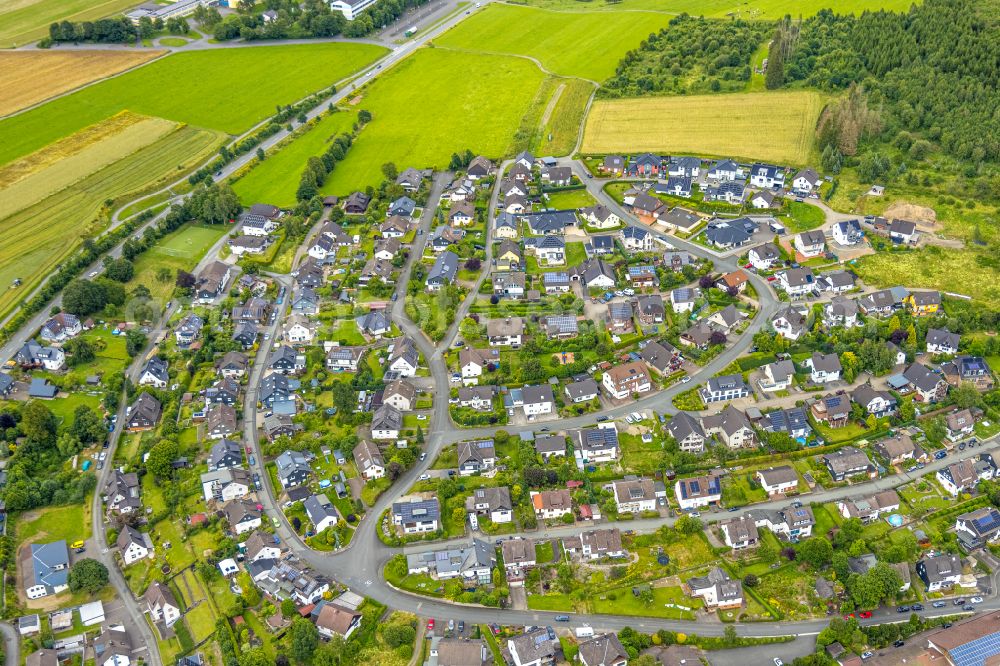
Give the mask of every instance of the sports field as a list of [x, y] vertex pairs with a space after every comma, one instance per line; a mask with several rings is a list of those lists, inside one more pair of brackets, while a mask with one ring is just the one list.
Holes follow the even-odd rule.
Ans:
[[48, 35], [48, 28], [52, 22], [64, 20], [77, 21], [92, 20], [105, 17], [132, 7], [136, 4], [134, 0], [4, 0], [0, 5], [0, 48], [8, 48], [20, 46]]
[[[135, 274], [132, 281], [126, 285], [127, 290], [142, 284], [149, 289], [152, 297], [162, 305], [173, 293], [176, 270], [191, 271], [217, 240], [231, 228], [227, 225], [188, 224], [166, 236], [138, 258], [135, 263]], [[171, 272], [170, 280], [158, 280], [157, 273], [160, 268], [168, 268]]]
[[311, 129], [266, 156], [265, 161], [257, 165], [245, 176], [232, 185], [244, 206], [264, 202], [283, 207], [293, 207], [296, 202], [295, 196], [301, 174], [309, 157], [322, 154], [332, 138], [342, 133], [349, 133], [357, 115], [351, 112], [338, 112], [326, 116]]
[[273, 113], [277, 104], [287, 104], [334, 83], [384, 54], [387, 49], [367, 44], [326, 43], [302, 45], [220, 49], [173, 54], [136, 70], [86, 88], [0, 122], [0, 164], [5, 164], [124, 110], [235, 134], [241, 133]]
[[[0, 246], [0, 284], [4, 289], [0, 294], [0, 316], [31, 290], [38, 281], [75, 248], [82, 238], [99, 230], [103, 225], [98, 218], [105, 201], [149, 189], [154, 189], [174, 181], [217, 149], [222, 139], [221, 133], [192, 127], [180, 127], [155, 141], [45, 197], [34, 204], [0, 220], [0, 228], [4, 229], [4, 241]], [[5, 289], [16, 278], [21, 278], [24, 283], [19, 289]], [[48, 168], [38, 173], [43, 180]]]
[[841, 14], [857, 14], [867, 10], [907, 11], [913, 2], [906, 0], [748, 0], [621, 0], [612, 4], [602, 0], [518, 0], [517, 4], [560, 10], [616, 11], [641, 9], [661, 11], [673, 14], [685, 13], [708, 18], [738, 18], [761, 20], [776, 20], [788, 14], [794, 17], [814, 15], [821, 9], [830, 8]]
[[777, 92], [692, 96], [657, 97], [595, 101], [586, 122], [581, 152], [596, 154], [642, 151], [658, 151], [770, 161], [790, 165], [803, 165], [810, 162], [816, 123], [824, 104], [824, 98], [814, 91]]
[[0, 100], [0, 116], [4, 116], [86, 84], [118, 73], [162, 55], [163, 51], [143, 50], [139, 51], [14, 51], [0, 52], [0, 87], [5, 93]]
[[622, 56], [629, 50], [637, 47], [644, 38], [666, 26], [671, 16], [663, 13], [643, 12], [596, 13], [592, 12], [558, 12], [493, 3], [434, 41], [436, 45], [470, 50], [531, 56], [539, 61], [546, 69], [555, 74], [580, 77], [600, 82], [611, 76]]
[[[322, 189], [324, 194], [345, 194], [368, 185], [376, 185], [381, 178], [381, 165], [392, 160], [401, 170], [408, 167], [446, 167], [452, 154], [469, 149], [495, 159], [510, 152], [516, 130], [544, 76], [532, 62], [523, 59], [425, 48], [404, 61], [371, 84], [364, 98], [355, 108], [368, 109], [373, 115], [373, 120], [360, 134], [343, 163], [338, 165]], [[297, 170], [293, 175], [296, 186], [300, 175]]]

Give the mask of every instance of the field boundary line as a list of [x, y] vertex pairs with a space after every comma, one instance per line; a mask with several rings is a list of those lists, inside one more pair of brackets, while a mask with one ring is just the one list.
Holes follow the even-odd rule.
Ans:
[[544, 74], [557, 79], [576, 79], [588, 82], [598, 87], [600, 83], [589, 78], [573, 75], [556, 73], [549, 70], [535, 57], [527, 55], [507, 52], [477, 49], [473, 49], [450, 46], [442, 46], [435, 43], [434, 48], [444, 50], [475, 55], [478, 54], [484, 55], [508, 57], [525, 59], [534, 63]]
[[566, 88], [566, 83], [559, 83], [559, 84], [549, 101], [540, 120], [539, 126], [541, 130], [547, 125], [558, 102]]
[[531, 5], [526, 2], [522, 3], [508, 0], [494, 0], [494, 4], [544, 11], [560, 14], [598, 14], [611, 12], [616, 13], [639, 13], [660, 14], [670, 16], [679, 16], [679, 12], [672, 12], [653, 9], [641, 8], [616, 8], [609, 10], [583, 9], [558, 9], [547, 7], [542, 7]]
[[[174, 51], [166, 50], [156, 49], [160, 54], [148, 60], [111, 75], [91, 81], [58, 94], [51, 96], [11, 113], [0, 116], [0, 121], [11, 118], [32, 110], [57, 99], [72, 94], [89, 87], [118, 77], [158, 61], [172, 54]], [[83, 49], [66, 49], [68, 51]], [[108, 49], [107, 50], [113, 51], [116, 49]]]

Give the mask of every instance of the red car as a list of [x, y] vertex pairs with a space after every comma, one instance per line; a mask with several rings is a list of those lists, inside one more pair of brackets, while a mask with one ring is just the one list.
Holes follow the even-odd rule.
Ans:
[[872, 617], [872, 612], [870, 611], [864, 611], [858, 614], [861, 619], [868, 619]]
[[433, 618], [428, 620], [427, 626], [427, 630], [429, 631], [433, 631], [435, 624], [435, 622]]
[[844, 615], [844, 619], [847, 620], [853, 618], [855, 618], [855, 614], [853, 613], [848, 614]]

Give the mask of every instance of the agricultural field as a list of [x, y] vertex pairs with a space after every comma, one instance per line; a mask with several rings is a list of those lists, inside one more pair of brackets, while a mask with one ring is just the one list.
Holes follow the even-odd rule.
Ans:
[[776, 20], [787, 14], [794, 16], [810, 16], [825, 8], [833, 8], [836, 12], [857, 14], [866, 10], [907, 11], [912, 3], [905, 0], [811, 0], [796, 3], [791, 0], [759, 0], [746, 2], [735, 0], [621, 0], [612, 4], [601, 0], [519, 0], [517, 4], [521, 4], [555, 10], [579, 10], [584, 7], [589, 11], [654, 10], [673, 14], [688, 13], [695, 16], [704, 16], [708, 18], [737, 18], [761, 20]]
[[[21, 287], [0, 292], [0, 313], [5, 312], [72, 251], [81, 239], [100, 230], [105, 223], [101, 215], [106, 201], [167, 185], [210, 156], [220, 145], [222, 137], [218, 132], [191, 127], [177, 127], [171, 132], [128, 155], [93, 172], [77, 174], [78, 180], [28, 207], [0, 219], [6, 235], [0, 251], [0, 285], [9, 286], [16, 277], [24, 281]], [[62, 165], [55, 161], [51, 164], [38, 163], [38, 182], [43, 185], [50, 169], [61, 173]], [[39, 233], [38, 220], [45, 220], [45, 234]], [[98, 143], [92, 150], [103, 150]]]
[[11, 48], [47, 36], [49, 26], [52, 22], [64, 20], [79, 21], [99, 19], [122, 11], [135, 5], [134, 0], [13, 0], [0, 4], [0, 48]]
[[621, 57], [630, 49], [637, 47], [646, 36], [666, 26], [671, 16], [665, 13], [647, 12], [623, 12], [612, 14], [589, 12], [556, 12], [532, 8], [496, 4], [487, 7], [461, 23], [434, 42], [438, 46], [485, 52], [528, 56], [538, 60], [545, 69], [554, 74], [584, 78], [598, 83], [612, 76]]
[[276, 105], [291, 103], [311, 93], [329, 86], [384, 54], [385, 48], [364, 44], [327, 43], [302, 45], [220, 49], [173, 54], [138, 69], [91, 86], [0, 122], [0, 134], [6, 138], [0, 145], [0, 164], [8, 163], [124, 110], [233, 134], [240, 134], [273, 113]]
[[257, 165], [244, 176], [233, 184], [233, 188], [245, 206], [260, 202], [264, 202], [283, 207], [293, 207], [296, 202], [295, 196], [301, 174], [309, 157], [321, 155], [332, 138], [345, 132], [350, 133], [357, 114], [349, 112], [336, 112], [324, 117], [310, 129], [267, 155], [265, 160]]
[[[907, 286], [914, 288], [938, 289], [942, 291], [967, 295], [984, 305], [995, 309], [1000, 302], [1000, 264], [988, 249], [976, 249], [970, 246], [963, 249], [953, 249], [931, 246], [919, 250], [883, 252], [858, 258], [852, 268], [865, 283], [878, 287], [888, 287], [899, 283], [899, 276], [905, 275]], [[968, 276], [978, 276], [970, 280]]]
[[141, 51], [34, 51], [0, 52], [0, 87], [6, 92], [0, 103], [0, 116], [8, 115], [57, 95], [137, 66], [162, 55], [164, 51], [145, 50]]
[[642, 151], [658, 151], [739, 158], [751, 161], [763, 160], [792, 165], [804, 165], [812, 162], [814, 130], [825, 99], [816, 92], [790, 91], [781, 92], [659, 97], [594, 101], [586, 123], [581, 151], [596, 154]]
[[[337, 167], [322, 188], [324, 194], [345, 194], [377, 183], [381, 176], [381, 165], [392, 160], [401, 169], [409, 167], [446, 167], [452, 154], [467, 149], [495, 158], [512, 153], [515, 129], [527, 110], [545, 75], [527, 60], [502, 56], [461, 53], [439, 49], [423, 49], [398, 65], [370, 85], [356, 108], [371, 111], [373, 119], [353, 144], [344, 162]], [[300, 169], [290, 176], [297, 186]]]
[[[168, 299], [173, 290], [177, 270], [191, 271], [205, 254], [222, 235], [229, 231], [229, 227], [218, 225], [188, 224], [166, 236], [136, 260], [133, 280], [125, 286], [129, 289], [142, 284], [148, 288], [153, 299], [158, 301], [161, 305]], [[167, 281], [159, 279], [158, 272], [162, 267], [170, 270], [170, 277]]]
[[583, 124], [588, 102], [595, 89], [591, 83], [578, 79], [560, 79], [558, 96], [551, 100], [540, 121], [540, 130], [532, 147], [535, 154], [565, 156], [573, 153]]

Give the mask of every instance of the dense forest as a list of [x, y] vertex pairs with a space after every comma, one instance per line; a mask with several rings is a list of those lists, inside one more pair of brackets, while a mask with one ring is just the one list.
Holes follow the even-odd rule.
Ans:
[[681, 14], [670, 21], [667, 27], [647, 38], [637, 48], [626, 53], [618, 66], [614, 77], [606, 81], [600, 92], [602, 96], [615, 97], [657, 94], [675, 94], [742, 90], [751, 76], [750, 58], [772, 31], [771, 25], [757, 22], [708, 20]]
[[[1000, 104], [1000, 34], [978, 11], [974, 0], [929, 0], [905, 14], [869, 11], [859, 16], [838, 16], [827, 10], [798, 24], [786, 19], [778, 24], [768, 69], [768, 87], [802, 84], [824, 90], [839, 91], [856, 84], [862, 87], [867, 97], [864, 125], [890, 139], [901, 131], [918, 132], [956, 158], [975, 162], [1000, 160], [1000, 117], [995, 113]], [[827, 141], [842, 141], [834, 130]], [[877, 123], [871, 124], [870, 112], [878, 113]]]

